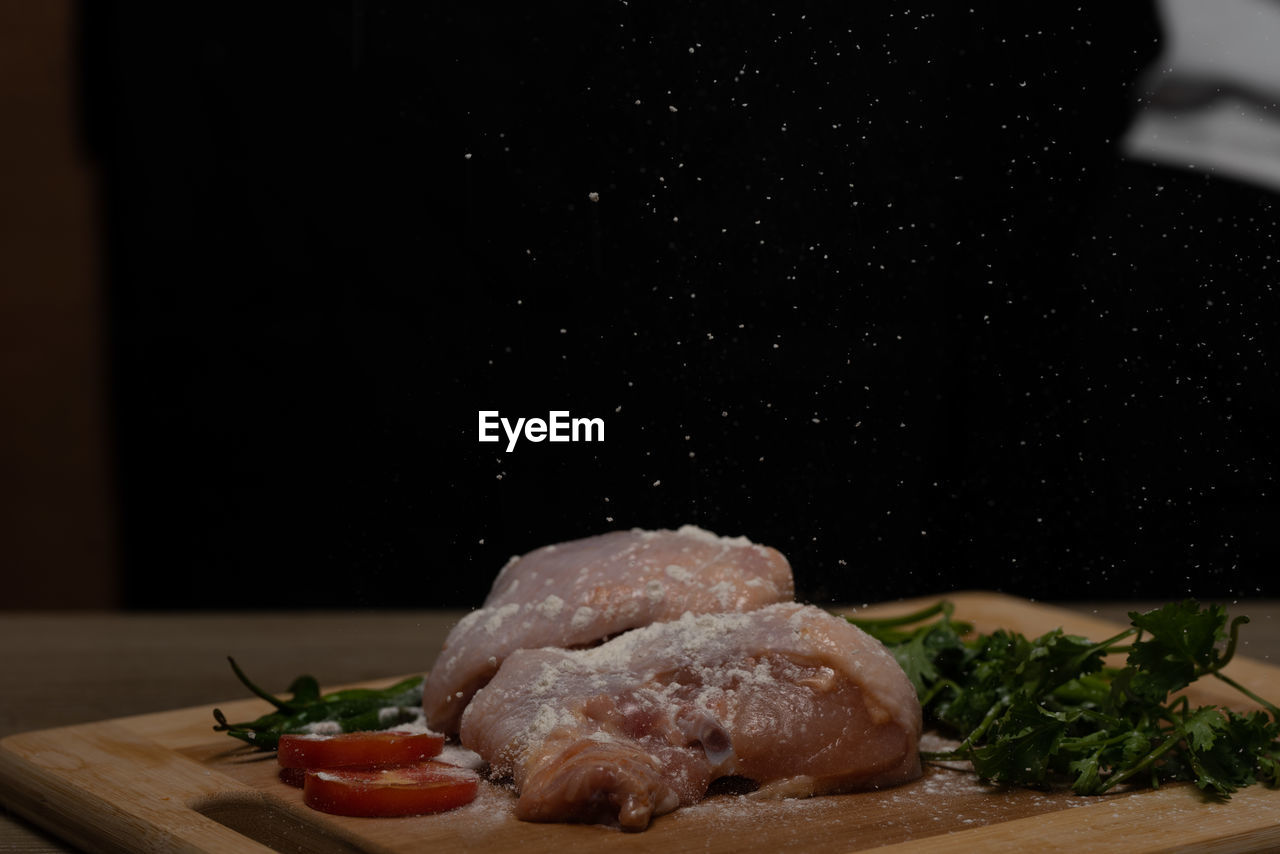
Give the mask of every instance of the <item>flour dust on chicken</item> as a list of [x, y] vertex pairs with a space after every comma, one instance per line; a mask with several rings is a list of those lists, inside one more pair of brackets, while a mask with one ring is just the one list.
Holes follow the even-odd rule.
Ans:
[[755, 783], [755, 797], [793, 797], [895, 785], [919, 777], [920, 705], [901, 667], [878, 641], [822, 610], [796, 604], [790, 565], [780, 552], [741, 537], [727, 538], [688, 524], [674, 531], [621, 531], [544, 547], [512, 560], [501, 570], [483, 607], [463, 618], [450, 634], [424, 687], [424, 711], [432, 728], [455, 736], [487, 761], [493, 779], [510, 783], [518, 794], [517, 817], [527, 820], [599, 823], [643, 831], [653, 818], [702, 799], [713, 781], [727, 776]]

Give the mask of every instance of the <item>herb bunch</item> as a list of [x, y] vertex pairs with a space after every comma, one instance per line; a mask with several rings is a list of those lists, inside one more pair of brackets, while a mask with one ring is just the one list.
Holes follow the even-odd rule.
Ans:
[[[927, 725], [961, 741], [953, 750], [921, 753], [925, 760], [968, 760], [982, 779], [997, 784], [1042, 787], [1065, 781], [1079, 794], [1102, 794], [1124, 783], [1157, 785], [1172, 781], [1192, 781], [1211, 798], [1224, 799], [1237, 789], [1260, 782], [1273, 786], [1280, 782], [1280, 710], [1221, 672], [1235, 653], [1243, 615], [1228, 623], [1225, 609], [1188, 600], [1144, 613], [1130, 612], [1131, 628], [1097, 643], [1056, 629], [1033, 639], [1005, 630], [971, 636], [972, 626], [953, 619], [953, 604], [945, 601], [900, 618], [847, 618], [887, 645], [917, 690]], [[1240, 713], [1213, 705], [1194, 707], [1178, 692], [1206, 675], [1227, 682], [1266, 710]], [[1128, 654], [1124, 667], [1108, 666], [1104, 659], [1114, 654]]]
[[215, 731], [221, 731], [263, 750], [275, 750], [281, 734], [306, 732], [315, 724], [330, 723], [343, 732], [383, 729], [415, 721], [419, 717], [422, 700], [423, 676], [411, 677], [384, 689], [350, 689], [321, 694], [317, 679], [308, 675], [298, 676], [287, 689], [291, 696], [287, 701], [273, 696], [250, 681], [233, 659], [227, 657], [235, 675], [249, 691], [273, 705], [277, 710], [247, 723], [230, 723], [220, 709], [214, 708]]

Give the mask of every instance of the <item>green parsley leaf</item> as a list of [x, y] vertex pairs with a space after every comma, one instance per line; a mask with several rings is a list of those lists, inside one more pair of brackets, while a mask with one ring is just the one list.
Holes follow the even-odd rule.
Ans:
[[[1192, 781], [1211, 798], [1223, 798], [1255, 782], [1280, 785], [1280, 709], [1221, 672], [1236, 650], [1239, 629], [1248, 619], [1237, 616], [1228, 627], [1226, 610], [1217, 604], [1204, 607], [1189, 599], [1144, 613], [1131, 612], [1131, 628], [1099, 643], [1055, 630], [1032, 639], [1006, 630], [971, 637], [971, 626], [953, 620], [954, 606], [945, 601], [900, 618], [849, 620], [886, 644], [915, 686], [928, 724], [961, 741], [955, 750], [921, 754], [927, 759], [968, 760], [981, 778], [998, 784], [1040, 786], [1067, 783], [1080, 794], [1101, 794], [1123, 784]], [[1212, 676], [1236, 688], [1264, 709], [1243, 714], [1209, 705], [1194, 709], [1176, 693], [1203, 676]], [[1123, 668], [1106, 667], [1107, 656], [1128, 653]]]

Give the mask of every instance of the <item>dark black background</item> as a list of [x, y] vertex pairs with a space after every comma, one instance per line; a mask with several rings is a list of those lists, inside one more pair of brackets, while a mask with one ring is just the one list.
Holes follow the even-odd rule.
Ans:
[[[1159, 51], [1159, 27], [1149, 4], [964, 4], [632, 3], [541, 4], [320, 3], [293, 7], [83, 4], [84, 127], [104, 180], [110, 268], [115, 428], [128, 603], [133, 606], [474, 606], [509, 554], [614, 528], [697, 525], [775, 545], [791, 557], [802, 599], [848, 603], [980, 586], [1040, 598], [1276, 595], [1277, 326], [1274, 196], [1224, 179], [1122, 160], [1117, 143], [1138, 104], [1141, 71]], [[604, 444], [479, 444], [477, 410], [529, 417], [555, 409], [606, 419]]]

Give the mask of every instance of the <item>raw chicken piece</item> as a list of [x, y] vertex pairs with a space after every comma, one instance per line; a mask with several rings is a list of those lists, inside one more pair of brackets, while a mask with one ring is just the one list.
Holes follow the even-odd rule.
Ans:
[[424, 687], [424, 708], [431, 728], [455, 735], [462, 711], [477, 690], [487, 683], [508, 655], [519, 648], [584, 646], [650, 623], [675, 619], [687, 611], [696, 613], [751, 610], [794, 597], [790, 565], [778, 551], [743, 539], [722, 537], [688, 524], [675, 531], [621, 531], [544, 547], [509, 562], [499, 574], [483, 607], [467, 616], [451, 631]]
[[647, 626], [588, 650], [522, 650], [510, 655], [490, 684], [478, 693], [462, 717], [461, 742], [487, 760], [495, 777], [512, 779], [520, 794], [515, 813], [524, 820], [617, 823], [626, 829], [643, 830], [653, 817], [700, 799], [715, 778], [737, 774], [761, 785], [755, 796], [797, 796], [898, 784], [920, 776], [921, 710], [914, 691], [898, 664], [881, 644], [844, 620], [814, 607], [787, 603], [744, 614], [686, 615], [677, 621]]

